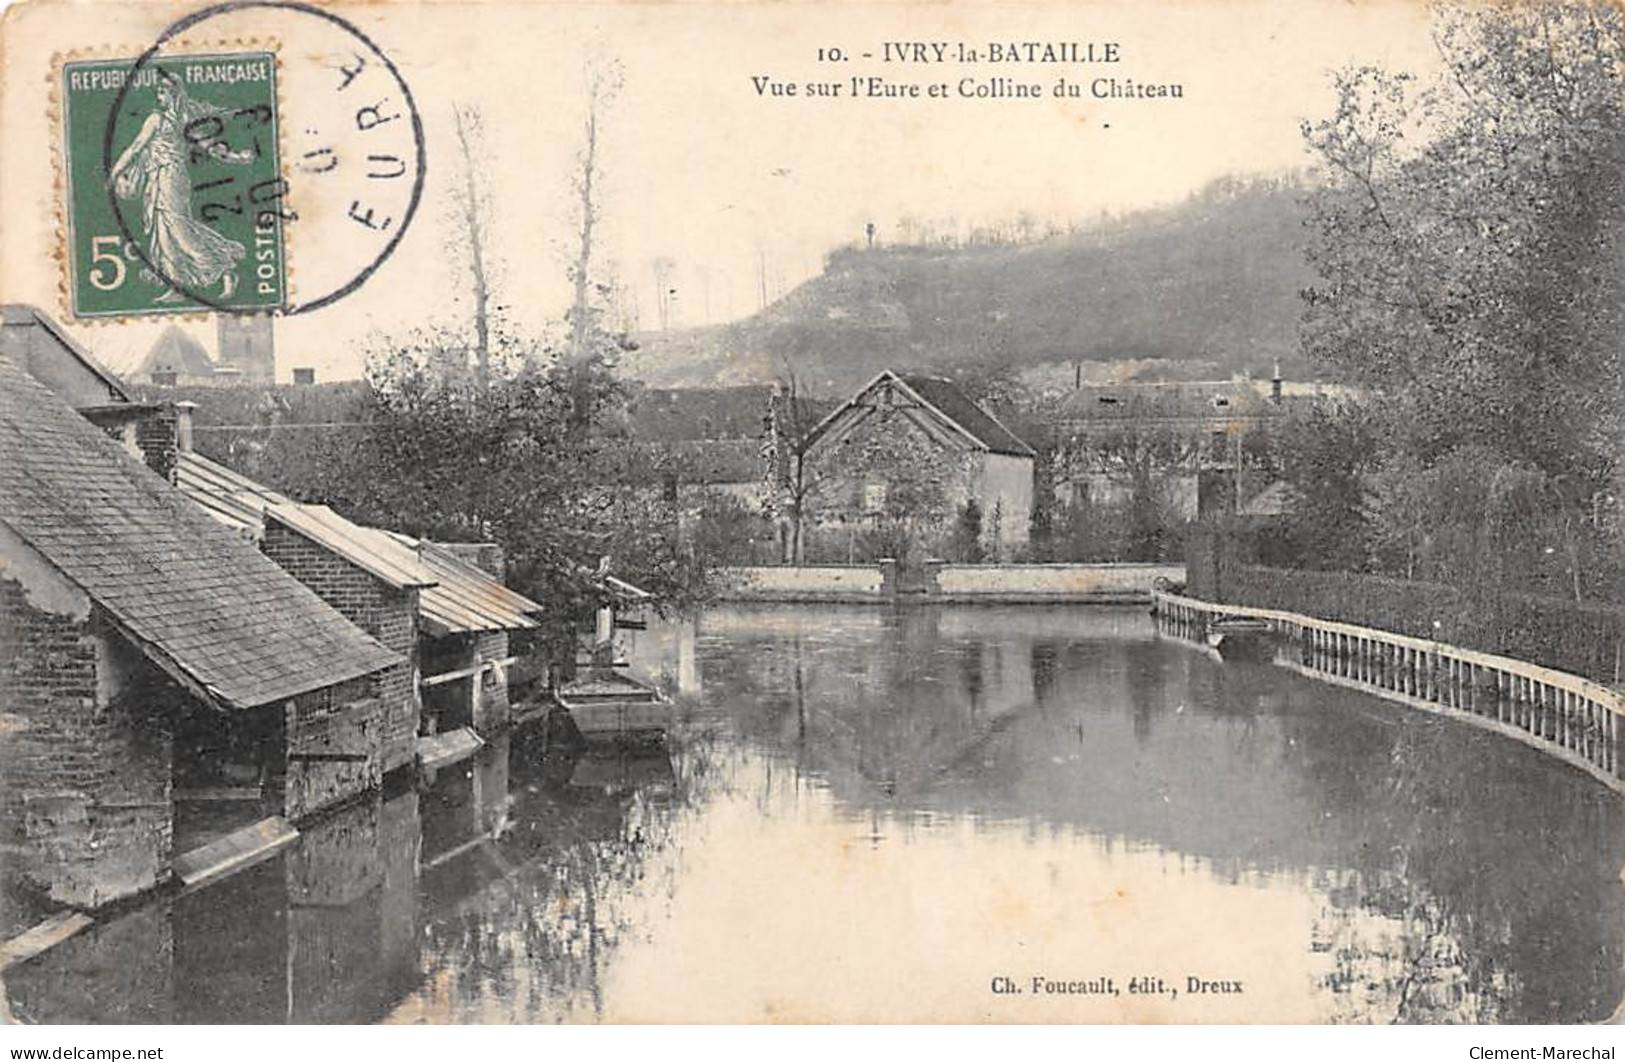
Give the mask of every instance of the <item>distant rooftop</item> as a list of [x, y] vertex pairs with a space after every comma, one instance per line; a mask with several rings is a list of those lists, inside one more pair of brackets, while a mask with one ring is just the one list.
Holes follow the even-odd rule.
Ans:
[[1011, 456], [1032, 457], [1034, 450], [995, 417], [972, 401], [957, 385], [947, 379], [925, 376], [903, 376], [888, 370], [882, 372], [827, 416], [807, 436], [807, 446], [813, 446], [829, 432], [853, 421], [873, 401], [891, 401], [893, 396], [901, 395], [903, 404], [916, 407], [956, 438], [961, 438], [972, 448]]
[[991, 452], [1019, 456], [1032, 456], [1032, 448], [992, 415], [971, 400], [956, 384], [944, 378], [914, 375], [900, 377], [906, 386], [973, 435]]
[[171, 323], [157, 338], [144, 359], [132, 370], [131, 375], [139, 379], [149, 378], [153, 372], [168, 371], [184, 376], [210, 377], [216, 374], [218, 367], [200, 341]]

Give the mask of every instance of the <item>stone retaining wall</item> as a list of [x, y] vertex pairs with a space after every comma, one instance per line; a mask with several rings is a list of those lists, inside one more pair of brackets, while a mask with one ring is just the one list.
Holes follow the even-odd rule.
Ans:
[[914, 573], [899, 572], [896, 563], [884, 560], [873, 566], [740, 567], [723, 571], [724, 587], [718, 596], [724, 600], [795, 602], [886, 602], [899, 599], [950, 602], [1028, 603], [1148, 603], [1154, 581], [1182, 582], [1186, 573], [1182, 564], [1058, 564], [950, 565], [930, 560]]

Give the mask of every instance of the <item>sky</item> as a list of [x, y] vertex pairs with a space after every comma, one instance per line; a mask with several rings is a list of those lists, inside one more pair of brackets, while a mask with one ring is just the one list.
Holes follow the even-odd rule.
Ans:
[[[1323, 0], [1216, 0], [1202, 3], [928, 4], [377, 3], [333, 8], [365, 31], [396, 63], [417, 101], [425, 132], [426, 180], [421, 209], [393, 256], [355, 293], [321, 310], [277, 321], [279, 372], [310, 365], [322, 380], [357, 376], [367, 350], [428, 321], [466, 328], [472, 300], [453, 196], [468, 176], [453, 127], [454, 106], [479, 112], [482, 130], [475, 152], [476, 178], [488, 195], [496, 296], [517, 328], [538, 333], [556, 323], [569, 303], [568, 263], [575, 249], [573, 184], [583, 137], [589, 67], [616, 64], [624, 83], [602, 114], [600, 273], [627, 286], [645, 328], [658, 324], [655, 258], [673, 262], [671, 324], [692, 325], [755, 312], [764, 275], [772, 296], [817, 273], [829, 250], [862, 240], [868, 222], [884, 244], [908, 217], [982, 225], [1024, 214], [1061, 225], [1178, 200], [1222, 175], [1273, 172], [1307, 165], [1298, 124], [1331, 109], [1331, 71], [1352, 63], [1429, 72], [1435, 54], [1420, 4]], [[10, 11], [0, 111], [7, 127], [50, 138], [51, 57], [93, 43], [107, 54], [134, 53], [188, 7], [68, 3]], [[53, 154], [8, 151], [0, 162], [0, 296], [63, 313]], [[915, 42], [974, 47], [1030, 40], [1117, 44], [1117, 64], [884, 63], [888, 44]], [[140, 321], [69, 326], [100, 357], [116, 368], [138, 361], [163, 325]], [[1087, 87], [1097, 76], [1182, 87], [1180, 99], [1054, 99], [1059, 76]], [[854, 75], [947, 88], [945, 99], [849, 98]], [[1038, 83], [1042, 99], [960, 98], [962, 77]], [[844, 94], [834, 99], [760, 95], [753, 77], [784, 83], [839, 82]], [[213, 322], [196, 316], [179, 322], [213, 348]], [[284, 66], [301, 61], [296, 40], [282, 52]], [[293, 251], [296, 277], [300, 256], [322, 253], [302, 243]], [[305, 101], [286, 100], [289, 122]]]

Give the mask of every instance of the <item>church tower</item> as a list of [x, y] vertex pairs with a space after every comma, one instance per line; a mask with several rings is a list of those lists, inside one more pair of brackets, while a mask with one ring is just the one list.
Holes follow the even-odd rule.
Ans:
[[270, 314], [219, 313], [217, 317], [218, 327], [218, 362], [221, 369], [239, 372], [242, 383], [267, 386], [276, 382], [273, 318]]

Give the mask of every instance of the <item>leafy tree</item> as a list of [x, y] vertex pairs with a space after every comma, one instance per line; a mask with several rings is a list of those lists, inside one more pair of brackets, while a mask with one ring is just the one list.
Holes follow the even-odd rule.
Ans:
[[1288, 535], [1301, 563], [1314, 567], [1359, 569], [1365, 567], [1370, 555], [1367, 476], [1377, 459], [1377, 434], [1368, 407], [1352, 403], [1318, 402], [1290, 413], [1279, 428], [1281, 472], [1291, 491], [1286, 519]]
[[763, 553], [778, 549], [773, 527], [763, 515], [734, 496], [707, 490], [693, 515], [693, 547], [698, 559], [707, 566], [724, 566], [779, 561], [782, 557]]
[[[1521, 483], [1514, 495], [1540, 498], [1522, 538], [1551, 512], [1574, 544], [1596, 524], [1596, 498], [1618, 474], [1622, 385], [1620, 348], [1625, 212], [1618, 190], [1625, 175], [1625, 98], [1621, 64], [1625, 27], [1619, 7], [1590, 0], [1559, 0], [1542, 4], [1441, 5], [1435, 12], [1436, 38], [1447, 76], [1431, 86], [1368, 66], [1340, 73], [1334, 113], [1303, 128], [1326, 179], [1309, 199], [1308, 254], [1318, 276], [1307, 295], [1302, 337], [1309, 356], [1370, 392], [1367, 410], [1312, 417], [1283, 449], [1299, 499], [1294, 515], [1302, 544], [1320, 564], [1355, 564], [1368, 544], [1385, 563], [1413, 571], [1426, 553], [1434, 570], [1465, 571], [1479, 548], [1524, 549], [1508, 531], [1487, 540], [1454, 534], [1461, 557], [1445, 562], [1441, 536], [1428, 545], [1417, 536], [1428, 522], [1450, 521], [1460, 472], [1470, 464], [1489, 482]], [[1374, 472], [1378, 506], [1374, 540], [1360, 499], [1365, 474]]]
[[660, 492], [642, 485], [658, 481], [658, 471], [644, 467], [645, 456], [614, 430], [623, 395], [605, 354], [575, 359], [556, 358], [551, 350], [500, 336], [493, 346], [489, 378], [443, 335], [422, 333], [374, 358], [368, 370], [372, 387], [367, 446], [357, 454], [368, 464], [365, 495], [352, 500], [362, 515], [382, 525], [445, 540], [492, 539], [506, 546], [512, 583], [570, 621], [590, 611], [598, 596], [593, 571], [603, 555], [612, 557], [616, 572], [671, 603], [687, 600], [695, 574], [677, 548], [675, 508]]
[[603, 303], [614, 287], [596, 280], [595, 236], [600, 219], [599, 125], [620, 81], [613, 63], [590, 68], [582, 148], [573, 182], [578, 210], [578, 247], [568, 269], [574, 296], [564, 324], [568, 336], [554, 343], [511, 329], [487, 290], [490, 264], [480, 249], [489, 209], [474, 173], [478, 149], [478, 115], [458, 111], [458, 129], [468, 171], [457, 220], [472, 243], [471, 269], [476, 293], [472, 349], [455, 328], [427, 327], [380, 346], [368, 363], [367, 442], [356, 456], [370, 465], [351, 507], [382, 525], [439, 539], [494, 539], [507, 549], [510, 582], [545, 604], [561, 638], [599, 602], [599, 560], [611, 557], [614, 571], [672, 605], [687, 601], [700, 585], [693, 560], [678, 548], [676, 501], [657, 488], [664, 470], [626, 437], [626, 392], [614, 370], [627, 339], [606, 329]]
[[950, 558], [961, 563], [979, 564], [985, 559], [983, 549], [983, 518], [981, 508], [976, 499], [970, 498], [960, 509], [949, 545]]

